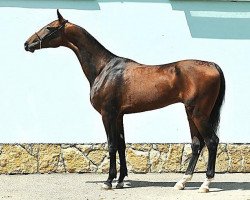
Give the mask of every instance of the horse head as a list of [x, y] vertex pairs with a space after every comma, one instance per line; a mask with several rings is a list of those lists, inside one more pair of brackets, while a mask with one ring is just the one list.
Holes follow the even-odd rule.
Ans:
[[58, 9], [57, 12], [58, 20], [56, 20], [52, 22], [45, 26], [37, 32], [30, 36], [28, 40], [24, 43], [24, 47], [26, 51], [29, 51], [33, 53], [36, 50], [44, 48], [55, 48], [61, 46], [63, 42], [63, 31], [67, 22], [60, 13]]

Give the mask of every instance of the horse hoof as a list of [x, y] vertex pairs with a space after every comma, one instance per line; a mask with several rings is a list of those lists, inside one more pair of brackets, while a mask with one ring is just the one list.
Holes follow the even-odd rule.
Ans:
[[102, 189], [107, 190], [113, 189], [112, 188], [112, 184], [107, 182], [104, 182], [102, 186]]
[[174, 187], [174, 189], [179, 190], [183, 190], [185, 187], [186, 186], [181, 183], [179, 183], [177, 182]]
[[118, 189], [122, 189], [124, 186], [124, 182], [119, 182], [121, 183], [117, 183], [116, 188]]
[[200, 187], [198, 192], [201, 193], [208, 193], [209, 192], [209, 188], [207, 187]]

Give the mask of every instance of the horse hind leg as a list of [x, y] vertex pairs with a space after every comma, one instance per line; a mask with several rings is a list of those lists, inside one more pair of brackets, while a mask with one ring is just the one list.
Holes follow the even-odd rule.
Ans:
[[209, 186], [211, 182], [214, 178], [215, 172], [215, 166], [216, 162], [217, 148], [219, 143], [219, 139], [211, 127], [210, 124], [207, 124], [203, 126], [206, 127], [206, 131], [203, 132], [203, 137], [208, 150], [208, 162], [207, 167], [206, 178], [205, 180], [199, 189], [199, 192], [203, 193], [208, 192], [209, 192]]
[[[205, 101], [201, 102], [201, 104], [200, 105], [196, 107], [196, 111], [194, 111], [193, 118], [194, 123], [196, 126], [200, 134], [204, 140], [206, 145], [208, 149], [208, 163], [207, 167], [206, 178], [204, 182], [201, 186], [199, 190], [199, 192], [209, 192], [209, 186], [214, 177], [215, 171], [215, 167], [217, 150], [219, 139], [215, 132], [213, 125], [213, 124], [210, 123], [210, 119], [209, 119], [211, 112], [210, 108], [209, 110], [209, 105], [211, 105], [211, 99], [206, 99]], [[200, 106], [202, 105], [207, 105], [205, 106]]]
[[209, 192], [209, 186], [211, 182], [214, 178], [215, 172], [215, 166], [216, 162], [217, 150], [219, 142], [219, 138], [218, 137], [209, 123], [205, 125], [207, 126], [207, 132], [204, 132], [204, 138], [206, 145], [208, 149], [208, 162], [207, 167], [206, 178], [205, 180], [199, 189], [199, 192], [203, 193], [208, 192]]
[[205, 145], [205, 143], [196, 126], [192, 119], [192, 108], [194, 107], [188, 107], [187, 105], [186, 109], [190, 130], [192, 141], [191, 147], [192, 151], [192, 155], [188, 166], [186, 171], [185, 174], [182, 179], [177, 182], [174, 187], [176, 189], [180, 190], [184, 189], [187, 182], [191, 180], [200, 154], [201, 152], [201, 151]]

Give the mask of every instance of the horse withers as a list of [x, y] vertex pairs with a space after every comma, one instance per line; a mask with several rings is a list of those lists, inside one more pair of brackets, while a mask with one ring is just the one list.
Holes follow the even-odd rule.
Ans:
[[216, 155], [219, 139], [216, 134], [219, 123], [220, 115], [220, 110], [224, 99], [225, 91], [225, 81], [223, 73], [219, 66], [212, 62], [196, 60], [185, 60], [167, 64], [157, 65], [146, 65], [138, 63], [130, 59], [117, 56], [109, 51], [103, 46], [90, 34], [84, 29], [64, 19], [57, 9], [58, 19], [50, 23], [34, 34], [25, 42], [24, 46], [27, 51], [33, 52], [40, 49], [63, 46], [72, 49], [76, 55], [80, 63], [84, 73], [88, 80], [90, 85], [90, 101], [94, 108], [101, 114], [107, 137], [110, 160], [110, 165], [108, 179], [103, 183], [103, 188], [108, 189], [112, 188], [112, 181], [117, 177], [116, 160], [116, 154], [118, 151], [120, 162], [120, 174], [116, 188], [122, 188], [124, 184], [123, 181], [127, 173], [125, 150], [126, 146], [124, 136], [123, 118], [124, 114], [134, 113], [158, 109], [179, 102], [183, 103], [185, 107], [189, 123], [192, 142], [191, 146], [192, 150], [192, 155], [185, 174], [181, 180], [176, 183], [175, 189], [184, 189], [187, 181], [191, 180], [197, 161], [202, 149], [206, 145], [209, 151], [206, 179], [198, 191], [203, 192], [208, 192], [210, 183], [214, 176], [215, 172]]

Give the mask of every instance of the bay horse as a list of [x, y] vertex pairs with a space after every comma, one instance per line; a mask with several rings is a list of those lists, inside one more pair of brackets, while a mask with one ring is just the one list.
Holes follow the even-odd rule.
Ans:
[[188, 167], [182, 179], [176, 183], [175, 189], [184, 189], [187, 181], [191, 180], [197, 161], [202, 149], [206, 144], [209, 154], [206, 174], [206, 178], [199, 190], [201, 192], [208, 192], [210, 183], [214, 176], [215, 172], [216, 155], [219, 139], [216, 134], [219, 123], [220, 115], [220, 110], [224, 100], [225, 90], [225, 79], [222, 71], [218, 65], [212, 62], [196, 60], [185, 60], [167, 64], [157, 65], [146, 65], [138, 63], [130, 59], [117, 56], [109, 51], [103, 46], [90, 34], [83, 28], [64, 19], [57, 9], [58, 19], [50, 23], [34, 34], [25, 42], [24, 46], [26, 51], [34, 52], [36, 50], [47, 48], [54, 48], [62, 46], [70, 48], [75, 53], [88, 80], [90, 85], [90, 100], [92, 105], [101, 115], [107, 137], [110, 162], [108, 179], [103, 184], [103, 189], [111, 189], [113, 179], [117, 177], [116, 160], [116, 154], [118, 150], [120, 165], [120, 174], [116, 188], [123, 188], [124, 184], [124, 179], [127, 174], [127, 170], [125, 154], [125, 146], [123, 119], [124, 114], [134, 113], [158, 109], [179, 102], [183, 103], [185, 107], [190, 128], [192, 142], [191, 146], [192, 150], [192, 155]]

